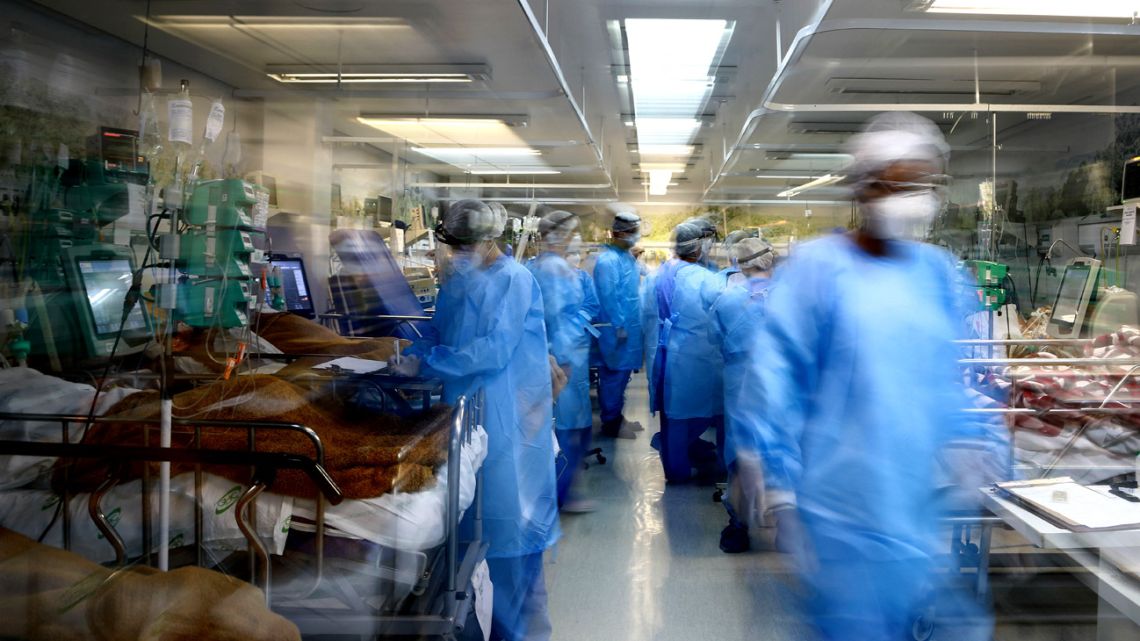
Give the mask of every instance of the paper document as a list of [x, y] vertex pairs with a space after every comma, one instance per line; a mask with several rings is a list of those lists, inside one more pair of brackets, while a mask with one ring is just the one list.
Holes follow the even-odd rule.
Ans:
[[360, 374], [374, 373], [383, 370], [387, 368], [387, 363], [383, 361], [371, 360], [354, 357], [342, 357], [313, 367], [313, 369], [320, 370], [328, 370], [347, 373]]
[[1063, 526], [1076, 531], [1122, 529], [1140, 529], [1140, 503], [1136, 503], [1083, 486], [1067, 478], [1021, 482], [999, 483], [998, 487], [1021, 501], [1026, 507], [1052, 519]]

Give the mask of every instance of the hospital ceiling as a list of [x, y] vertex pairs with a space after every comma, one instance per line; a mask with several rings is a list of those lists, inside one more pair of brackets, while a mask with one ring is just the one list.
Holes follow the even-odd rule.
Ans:
[[[236, 98], [276, 101], [330, 100], [338, 136], [398, 152], [447, 181], [544, 185], [487, 189], [485, 195], [580, 203], [614, 200], [665, 203], [776, 203], [835, 199], [843, 195], [833, 186], [787, 197], [786, 190], [840, 169], [842, 144], [872, 112], [894, 108], [918, 108], [944, 126], [956, 153], [985, 155], [1009, 127], [1019, 130], [1053, 117], [1109, 117], [1113, 112], [1140, 112], [1140, 26], [1123, 19], [1031, 18], [926, 13], [913, 10], [913, 0], [642, 0], [315, 0], [226, 2], [207, 0], [42, 0], [39, 5], [140, 46], [149, 23], [148, 46], [158, 54], [232, 85]], [[709, 38], [706, 90], [676, 101], [693, 128], [650, 149], [649, 85], [637, 75], [647, 69], [642, 50], [660, 56], [700, 47], [700, 25], [720, 21]], [[460, 80], [417, 84], [347, 82], [350, 73], [416, 71], [452, 72]], [[645, 19], [703, 20], [661, 47]], [[267, 73], [342, 73], [342, 83], [283, 83]], [[458, 116], [457, 122], [433, 129], [390, 122], [393, 118]], [[460, 121], [481, 115], [504, 120], [479, 134]], [[475, 149], [476, 160], [430, 151], [444, 144]], [[652, 169], [666, 182], [664, 195], [648, 195]], [[503, 145], [527, 150], [519, 158], [495, 149]], [[376, 118], [383, 127], [368, 126], [360, 116]], [[675, 154], [663, 162], [646, 152]], [[987, 117], [998, 111], [996, 130]]]

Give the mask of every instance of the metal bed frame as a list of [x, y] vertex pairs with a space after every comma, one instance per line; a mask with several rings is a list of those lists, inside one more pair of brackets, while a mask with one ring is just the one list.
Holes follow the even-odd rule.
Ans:
[[[221, 465], [251, 468], [250, 483], [235, 505], [234, 518], [247, 543], [250, 582], [264, 590], [267, 605], [273, 607], [274, 597], [305, 598], [318, 590], [325, 579], [325, 500], [336, 506], [344, 500], [340, 490], [324, 466], [324, 446], [315, 431], [305, 426], [277, 422], [174, 419], [173, 425], [194, 428], [194, 446], [190, 448], [152, 447], [149, 442], [149, 431], [158, 429], [159, 420], [125, 419], [56, 414], [0, 413], [0, 420], [12, 420], [60, 423], [61, 441], [52, 443], [0, 440], [0, 455], [55, 457], [63, 459], [95, 459], [107, 462], [108, 478], [89, 496], [87, 513], [116, 553], [115, 567], [124, 567], [129, 561], [125, 544], [101, 508], [102, 498], [120, 482], [125, 465], [137, 462], [169, 462], [195, 465], [195, 565], [204, 566], [202, 465]], [[482, 473], [478, 471], [473, 508], [474, 535], [460, 555], [460, 477], [463, 445], [470, 443], [476, 427], [480, 427], [485, 403], [481, 389], [471, 400], [460, 396], [453, 409], [449, 432], [443, 578], [437, 591], [418, 597], [429, 602], [422, 614], [343, 615], [339, 610], [334, 614], [273, 608], [300, 627], [303, 634], [402, 634], [454, 639], [466, 624], [474, 596], [471, 580], [488, 547], [482, 540]], [[308, 476], [319, 492], [315, 502], [315, 560], [312, 585], [298, 594], [276, 595], [273, 590], [271, 555], [257, 534], [255, 513], [257, 497], [271, 488], [280, 470], [300, 470]], [[96, 445], [70, 442], [69, 424], [133, 424], [144, 430], [144, 446]], [[313, 456], [256, 451], [258, 430], [299, 432], [313, 445]], [[201, 428], [241, 429], [247, 432], [247, 450], [201, 449]], [[143, 515], [143, 563], [153, 563], [149, 468], [144, 467], [140, 497]], [[67, 466], [62, 468], [65, 482], [61, 498], [62, 537], [65, 550], [71, 550], [71, 495], [66, 486]], [[160, 548], [170, 543], [159, 541]]]
[[[994, 408], [967, 408], [963, 410], [967, 414], [990, 415], [1027, 414], [1037, 416], [1053, 414], [1088, 415], [1121, 415], [1140, 414], [1140, 405], [1129, 407], [1106, 407], [1126, 380], [1140, 371], [1140, 358], [1103, 358], [1087, 357], [1065, 358], [1008, 358], [992, 356], [992, 348], [1019, 345], [1029, 346], [1092, 345], [1093, 339], [969, 339], [954, 341], [957, 346], [977, 348], [991, 348], [991, 358], [962, 358], [958, 361], [961, 366], [990, 368], [1008, 366], [1030, 365], [1044, 367], [1115, 365], [1130, 367], [1104, 399], [1089, 402], [1087, 407], [1057, 407], [1040, 409], [1008, 407]], [[975, 589], [979, 603], [989, 599], [989, 586], [990, 544], [994, 527], [1008, 527], [1001, 519], [987, 512], [974, 515], [954, 515], [942, 519], [943, 524], [952, 527], [951, 557], [956, 571], [961, 573], [964, 568], [972, 566], [976, 568]], [[1084, 432], [1083, 428], [1074, 433], [1047, 471], [1053, 470], [1060, 458]], [[976, 544], [970, 540], [974, 529], [980, 533]], [[1011, 462], [1013, 444], [1011, 439]]]

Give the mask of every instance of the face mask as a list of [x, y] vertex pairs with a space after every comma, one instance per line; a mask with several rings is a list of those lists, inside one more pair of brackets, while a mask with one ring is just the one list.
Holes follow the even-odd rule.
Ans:
[[632, 247], [637, 244], [641, 238], [641, 234], [639, 230], [638, 232], [632, 234], [628, 234], [620, 238], [615, 238], [616, 241], [623, 244], [627, 247]]
[[926, 234], [931, 223], [941, 208], [941, 199], [931, 190], [896, 194], [864, 204], [864, 229], [873, 237], [885, 240], [919, 240]]
[[581, 261], [581, 253], [573, 253], [567, 255], [566, 259], [569, 264], [575, 268], [580, 267]]
[[448, 260], [448, 266], [450, 273], [461, 276], [469, 274], [476, 269], [479, 263], [479, 256], [476, 252], [464, 251], [452, 253]]

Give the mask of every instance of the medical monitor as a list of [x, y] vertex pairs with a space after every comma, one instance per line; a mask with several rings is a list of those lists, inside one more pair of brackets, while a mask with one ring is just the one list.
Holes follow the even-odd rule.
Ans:
[[113, 349], [116, 356], [137, 352], [149, 338], [148, 323], [141, 298], [123, 319], [123, 304], [132, 284], [135, 268], [133, 256], [129, 248], [109, 245], [93, 245], [69, 248], [66, 253], [66, 273], [71, 296], [74, 327], [78, 335], [73, 349], [80, 349], [80, 342], [86, 349], [86, 358], [95, 360], [109, 358]]
[[1140, 156], [1136, 156], [1126, 161], [1123, 172], [1122, 183], [1122, 203], [1136, 202], [1140, 202]]
[[[284, 311], [308, 318], [315, 318], [315, 311], [303, 259], [299, 257], [278, 255], [274, 255], [271, 259], [271, 267], [280, 269], [281, 279], [281, 289], [285, 304]], [[272, 293], [266, 291], [267, 305], [271, 303]]]
[[1096, 289], [1101, 261], [1089, 258], [1075, 258], [1066, 268], [1052, 310], [1048, 326], [1048, 333], [1055, 338], [1079, 338], [1084, 325], [1086, 314]]

